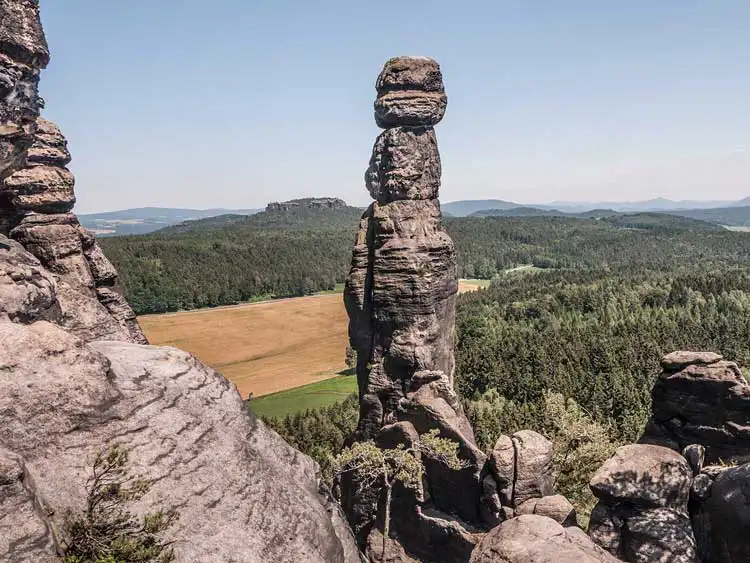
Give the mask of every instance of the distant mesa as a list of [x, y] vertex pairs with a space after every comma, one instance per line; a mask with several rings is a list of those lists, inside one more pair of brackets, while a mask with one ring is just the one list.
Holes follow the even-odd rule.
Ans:
[[283, 202], [272, 202], [267, 205], [266, 212], [287, 212], [302, 209], [338, 209], [347, 207], [346, 202], [339, 198], [334, 198], [327, 197], [323, 198], [309, 198], [295, 199]]

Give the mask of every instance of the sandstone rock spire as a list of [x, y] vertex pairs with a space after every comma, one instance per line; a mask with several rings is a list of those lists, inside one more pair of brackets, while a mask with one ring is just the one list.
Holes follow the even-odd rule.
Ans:
[[[480, 475], [486, 458], [475, 446], [473, 432], [453, 388], [454, 362], [455, 301], [458, 287], [455, 249], [451, 238], [442, 230], [439, 196], [441, 164], [434, 128], [444, 115], [447, 102], [439, 63], [426, 57], [397, 57], [387, 61], [376, 83], [375, 120], [385, 131], [377, 138], [364, 181], [374, 201], [361, 218], [344, 297], [350, 320], [350, 342], [358, 354], [357, 372], [360, 400], [360, 417], [355, 439], [391, 444], [438, 428], [441, 436], [456, 441], [468, 468], [457, 471], [425, 459], [427, 489], [410, 499], [406, 493], [394, 502], [398, 508], [392, 514], [393, 533], [410, 553], [431, 560], [467, 560], [473, 544], [470, 534], [455, 522], [449, 522], [448, 513], [481, 526], [480, 501], [482, 490]], [[349, 518], [363, 545], [377, 515], [368, 499], [343, 483], [344, 502]], [[428, 517], [422, 509], [439, 511]]]

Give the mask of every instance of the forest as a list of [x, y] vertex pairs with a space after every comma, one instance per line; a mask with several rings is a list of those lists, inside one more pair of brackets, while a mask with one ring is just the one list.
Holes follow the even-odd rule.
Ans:
[[[128, 299], [137, 314], [155, 313], [231, 304], [265, 298], [299, 296], [332, 289], [345, 279], [361, 208], [345, 207], [332, 209], [303, 209], [287, 212], [263, 212], [252, 216], [230, 215], [189, 222], [146, 235], [102, 238], [99, 243], [120, 272]], [[734, 233], [709, 223], [666, 215], [645, 213], [615, 217], [580, 219], [560, 217], [471, 217], [447, 218], [443, 221], [457, 248], [460, 277], [490, 279], [513, 267], [528, 264], [544, 269], [639, 268], [644, 264], [672, 265], [695, 258], [726, 261], [746, 251], [748, 238], [744, 233]]]
[[[489, 452], [499, 436], [529, 427], [554, 441], [556, 490], [573, 501], [584, 523], [594, 501], [586, 483], [594, 471], [619, 445], [637, 440], [649, 415], [651, 389], [659, 371], [659, 359], [667, 353], [680, 349], [717, 351], [745, 366], [750, 365], [750, 266], [747, 254], [725, 261], [699, 258], [681, 263], [668, 260], [667, 256], [629, 271], [628, 267], [513, 273], [495, 279], [488, 289], [459, 296], [457, 310], [456, 385], [482, 451]], [[266, 421], [293, 445], [316, 459], [327, 472], [333, 457], [356, 426], [359, 405], [353, 397], [341, 404]]]

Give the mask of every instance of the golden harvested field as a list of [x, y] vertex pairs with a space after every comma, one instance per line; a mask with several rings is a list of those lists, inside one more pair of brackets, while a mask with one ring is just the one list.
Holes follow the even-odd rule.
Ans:
[[140, 316], [139, 321], [150, 342], [155, 345], [170, 345], [191, 352], [236, 384], [244, 399], [252, 391], [256, 397], [330, 378], [346, 368], [344, 360], [347, 343], [347, 318], [341, 294], [330, 294], [168, 314]]
[[[138, 319], [151, 344], [174, 346], [190, 352], [234, 382], [245, 399], [251, 391], [256, 397], [317, 382], [334, 376], [347, 368], [344, 362], [347, 343], [347, 320], [342, 294], [337, 293], [175, 313], [142, 316]], [[460, 280], [459, 293], [477, 290], [480, 286]]]

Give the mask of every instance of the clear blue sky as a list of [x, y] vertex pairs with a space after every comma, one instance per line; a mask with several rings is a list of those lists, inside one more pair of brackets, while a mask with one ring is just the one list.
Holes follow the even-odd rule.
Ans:
[[449, 101], [446, 117], [436, 129], [443, 159], [442, 200], [497, 198], [532, 203], [556, 200], [633, 200], [662, 196], [677, 199], [737, 199], [750, 195], [750, 3], [746, 0], [516, 0], [460, 1], [334, 0], [41, 0], [42, 16], [53, 58], [40, 83], [48, 118], [60, 124], [71, 145], [80, 213], [150, 205], [176, 207], [261, 207], [269, 201], [317, 195], [337, 196], [361, 205], [369, 200], [362, 179], [378, 129], [373, 120], [374, 82], [384, 60], [398, 54], [434, 56], [442, 66]]

